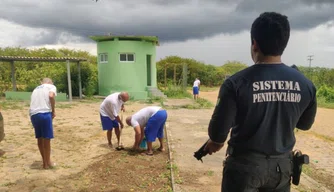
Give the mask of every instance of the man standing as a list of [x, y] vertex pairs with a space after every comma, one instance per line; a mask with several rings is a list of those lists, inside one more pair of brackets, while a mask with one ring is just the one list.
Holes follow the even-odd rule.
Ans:
[[54, 138], [53, 131], [53, 126], [52, 119], [56, 116], [55, 111], [55, 97], [57, 94], [57, 90], [50, 78], [44, 78], [39, 86], [34, 89], [31, 96], [30, 108], [29, 112], [32, 124], [34, 128], [35, 132], [35, 136], [38, 142], [38, 147], [43, 160], [43, 168], [45, 169], [52, 168], [55, 164], [52, 163], [50, 157], [51, 147], [50, 140]]
[[128, 125], [133, 127], [135, 132], [135, 142], [133, 148], [135, 150], [139, 150], [139, 146], [145, 135], [147, 142], [147, 150], [146, 154], [149, 155], [153, 155], [153, 153], [152, 142], [153, 142], [158, 138], [160, 143], [160, 147], [157, 149], [160, 151], [164, 151], [163, 138], [163, 136], [164, 126], [167, 119], [167, 111], [158, 106], [150, 106], [142, 109], [133, 115], [126, 118], [126, 122]]
[[210, 155], [221, 149], [231, 128], [231, 137], [228, 142], [227, 157], [224, 164], [222, 186], [222, 192], [238, 192], [267, 191], [286, 192], [290, 191], [292, 170], [292, 151], [295, 144], [294, 128], [305, 130], [310, 129], [314, 122], [317, 108], [316, 95], [316, 89], [312, 82], [305, 77], [302, 73], [282, 63], [281, 57], [287, 45], [290, 34], [290, 25], [286, 16], [273, 12], [264, 12], [253, 22], [251, 30], [251, 57], [256, 64], [237, 73], [226, 80], [222, 85], [219, 92], [218, 101], [209, 124], [208, 133], [210, 138], [205, 149]]
[[200, 81], [198, 78], [196, 78], [193, 84], [193, 91], [194, 99], [197, 100], [198, 98], [199, 93]]
[[[123, 123], [120, 118], [119, 115], [120, 110], [125, 111], [124, 104], [125, 102], [129, 100], [129, 96], [127, 92], [116, 92], [106, 97], [100, 106], [100, 116], [102, 127], [103, 130], [107, 130], [107, 139], [109, 147], [113, 148], [112, 141], [112, 129], [115, 128], [115, 133], [117, 137], [118, 142], [120, 138], [120, 136], [119, 123], [122, 129], [124, 127]], [[122, 146], [117, 146], [120, 147]]]

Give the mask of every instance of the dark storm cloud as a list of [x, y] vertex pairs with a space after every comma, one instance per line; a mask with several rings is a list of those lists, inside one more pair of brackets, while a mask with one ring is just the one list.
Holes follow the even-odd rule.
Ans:
[[22, 25], [30, 27], [47, 29], [48, 32], [45, 32], [33, 37], [26, 37], [31, 40], [26, 43], [36, 45], [48, 43], [59, 43], [71, 41], [90, 41], [88, 35], [102, 35], [110, 33], [117, 35], [157, 35], [162, 42], [183, 41], [190, 39], [200, 39], [223, 33], [231, 34], [240, 32], [244, 30], [249, 30], [252, 22], [261, 12], [268, 11], [278, 11], [289, 16], [292, 29], [299, 30], [306, 30], [327, 22], [334, 19], [334, 1], [328, 0], [243, 0], [153, 0], [100, 0], [96, 2], [93, 0], [53, 0], [48, 1], [32, 0], [28, 1], [20, 0], [1, 0], [0, 13], [0, 18]]

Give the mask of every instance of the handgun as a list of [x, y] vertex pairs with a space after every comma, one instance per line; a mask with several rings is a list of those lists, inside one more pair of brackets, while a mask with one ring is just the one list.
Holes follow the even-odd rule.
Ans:
[[205, 142], [198, 151], [194, 152], [194, 157], [198, 160], [199, 160], [203, 163], [202, 157], [206, 156], [208, 153], [208, 151], [204, 151], [204, 149], [207, 144], [209, 140]]

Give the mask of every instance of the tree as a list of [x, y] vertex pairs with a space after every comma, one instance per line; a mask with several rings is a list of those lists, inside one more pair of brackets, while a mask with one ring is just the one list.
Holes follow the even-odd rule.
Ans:
[[[62, 57], [66, 56], [73, 57], [83, 57], [89, 60], [81, 63], [82, 82], [83, 93], [86, 95], [96, 94], [98, 82], [97, 77], [97, 63], [96, 56], [92, 56], [87, 52], [68, 49], [58, 49], [60, 50], [43, 48], [35, 49], [29, 49], [17, 47], [8, 47], [4, 48], [0, 48], [0, 55], [12, 56], [43, 57]], [[18, 91], [30, 91], [38, 85], [43, 77], [48, 77], [52, 78], [57, 87], [59, 92], [68, 92], [67, 85], [66, 66], [64, 62], [15, 62], [16, 78]], [[2, 94], [6, 91], [12, 89], [11, 80], [11, 73], [10, 64], [7, 62], [0, 62], [0, 94]], [[71, 69], [71, 76], [73, 95], [78, 95], [77, 78], [78, 72], [76, 66], [72, 64]]]

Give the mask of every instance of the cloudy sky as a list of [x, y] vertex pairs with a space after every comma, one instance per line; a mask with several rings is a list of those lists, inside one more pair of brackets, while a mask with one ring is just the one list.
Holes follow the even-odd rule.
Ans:
[[93, 35], [104, 35], [110, 33], [117, 35], [153, 35], [159, 37], [161, 44], [157, 49], [157, 60], [169, 55], [177, 55], [202, 61], [209, 64], [220, 65], [229, 60], [237, 60], [252, 65], [250, 54], [250, 27], [255, 18], [263, 11], [278, 11], [288, 16], [292, 30], [290, 40], [283, 57], [284, 63], [308, 66], [307, 55], [314, 55], [312, 66], [334, 67], [334, 0], [188, 0], [100, 0], [96, 1], [90, 0], [1, 0], [0, 13], [0, 47], [17, 46], [32, 48], [37, 47], [59, 48], [64, 47], [86, 50], [96, 55], [96, 43], [87, 37]]

